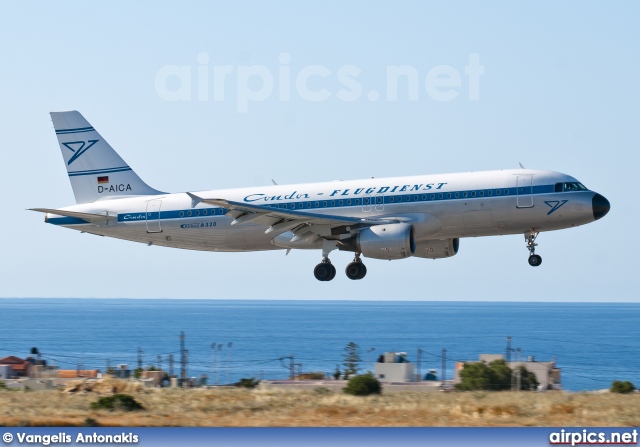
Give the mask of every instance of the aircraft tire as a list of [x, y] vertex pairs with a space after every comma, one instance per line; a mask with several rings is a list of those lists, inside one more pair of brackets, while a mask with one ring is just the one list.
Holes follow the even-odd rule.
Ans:
[[336, 267], [331, 264], [329, 264], [330, 270], [331, 270], [331, 274], [327, 281], [330, 281], [334, 279], [336, 275]]
[[335, 268], [332, 264], [323, 262], [318, 264], [314, 269], [314, 275], [317, 280], [322, 281], [328, 281], [332, 280], [335, 276]]
[[346, 275], [349, 279], [354, 280], [359, 280], [363, 278], [366, 274], [366, 266], [361, 262], [353, 262], [348, 264], [345, 270]]
[[541, 256], [537, 255], [531, 255], [528, 259], [529, 265], [535, 267], [539, 266], [542, 262], [542, 260]]

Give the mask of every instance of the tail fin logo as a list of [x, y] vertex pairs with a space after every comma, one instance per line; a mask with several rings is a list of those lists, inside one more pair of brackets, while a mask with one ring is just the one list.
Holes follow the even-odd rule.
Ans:
[[80, 141], [61, 143], [73, 153], [72, 157], [68, 160], [68, 165], [70, 165], [76, 160], [90, 148], [100, 140], [89, 140], [87, 141]]

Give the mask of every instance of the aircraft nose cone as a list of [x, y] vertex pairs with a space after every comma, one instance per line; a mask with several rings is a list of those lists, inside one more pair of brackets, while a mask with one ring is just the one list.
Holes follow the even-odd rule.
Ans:
[[610, 210], [610, 203], [605, 197], [601, 195], [596, 193], [592, 199], [592, 207], [594, 219], [597, 220], [605, 216]]

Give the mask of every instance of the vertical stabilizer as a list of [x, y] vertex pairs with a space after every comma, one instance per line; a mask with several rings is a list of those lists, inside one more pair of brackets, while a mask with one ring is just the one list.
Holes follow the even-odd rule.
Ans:
[[148, 186], [127, 164], [78, 111], [68, 111], [66, 112], [51, 112], [51, 116], [61, 151], [77, 203], [86, 203], [109, 197], [149, 195], [163, 194]]

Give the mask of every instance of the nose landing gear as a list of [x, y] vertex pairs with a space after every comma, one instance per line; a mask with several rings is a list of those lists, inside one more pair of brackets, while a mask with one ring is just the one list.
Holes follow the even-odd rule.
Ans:
[[535, 248], [538, 244], [535, 241], [539, 233], [534, 231], [532, 228], [529, 233], [525, 233], [525, 239], [527, 242], [527, 248], [529, 251], [530, 255], [528, 259], [529, 264], [533, 267], [539, 266], [542, 262], [541, 256], [535, 254]]

